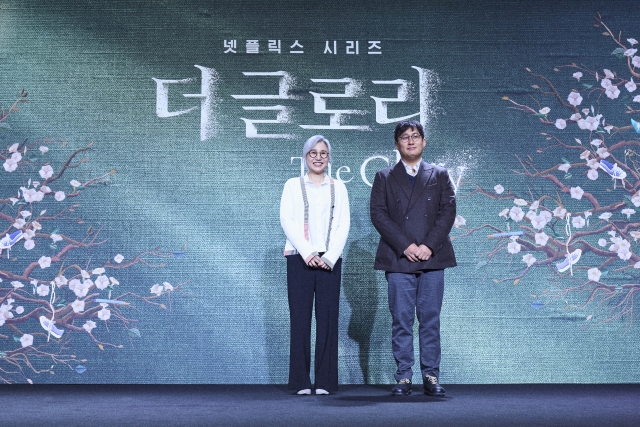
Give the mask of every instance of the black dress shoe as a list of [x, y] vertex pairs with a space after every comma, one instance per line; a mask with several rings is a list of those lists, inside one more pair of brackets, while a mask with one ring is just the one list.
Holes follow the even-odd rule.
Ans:
[[412, 383], [410, 379], [406, 378], [404, 378], [397, 382], [396, 387], [395, 385], [391, 392], [392, 396], [407, 396], [411, 394], [411, 385]]
[[425, 394], [432, 396], [445, 396], [445, 389], [440, 385], [438, 381], [438, 377], [434, 376], [426, 375], [425, 374], [423, 383], [424, 385], [424, 390]]

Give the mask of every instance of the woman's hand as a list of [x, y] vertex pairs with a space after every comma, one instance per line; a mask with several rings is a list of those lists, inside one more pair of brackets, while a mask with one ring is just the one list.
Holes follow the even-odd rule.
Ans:
[[330, 271], [331, 269], [320, 257], [316, 255], [309, 261], [308, 266], [312, 268], [320, 268], [325, 270]]

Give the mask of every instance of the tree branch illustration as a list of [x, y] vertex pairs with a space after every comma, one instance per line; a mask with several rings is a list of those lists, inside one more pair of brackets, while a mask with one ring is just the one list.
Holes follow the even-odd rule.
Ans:
[[[130, 338], [140, 336], [136, 320], [131, 318], [136, 302], [166, 310], [172, 292], [181, 292], [185, 282], [173, 286], [168, 281], [150, 286], [148, 295], [141, 295], [119, 280], [122, 270], [137, 266], [153, 269], [164, 268], [167, 259], [174, 258], [174, 253], [156, 248], [125, 257], [121, 253], [92, 255], [109, 240], [102, 236], [103, 228], [82, 230], [84, 222], [76, 213], [83, 193], [100, 184], [108, 184], [115, 169], [93, 176], [81, 169], [88, 162], [87, 154], [95, 148], [93, 143], [72, 151], [57, 169], [48, 158], [50, 149], [46, 140], [40, 143], [25, 141], [14, 143], [0, 151], [0, 159], [4, 160], [0, 174], [0, 331], [0, 381], [7, 383], [22, 381], [33, 382], [33, 377], [41, 373], [51, 373], [61, 368], [83, 373], [87, 359], [78, 359], [72, 352], [72, 337], [80, 335], [100, 348], [123, 348], [122, 344], [112, 341], [113, 328], [127, 331]], [[26, 102], [27, 92], [22, 90], [18, 99], [7, 110], [1, 109], [0, 124], [18, 110], [18, 104]], [[59, 231], [64, 225], [68, 233]], [[108, 258], [96, 263], [98, 257]]]
[[477, 197], [489, 198], [497, 206], [494, 217], [477, 226], [466, 226], [466, 219], [460, 216], [456, 219], [457, 239], [489, 231], [496, 241], [492, 249], [482, 255], [476, 268], [482, 268], [504, 256], [510, 260], [514, 272], [496, 282], [512, 281], [517, 284], [524, 277], [546, 278], [551, 283], [556, 283], [557, 288], [534, 291], [532, 307], [537, 309], [559, 303], [567, 310], [579, 310], [584, 313], [584, 327], [611, 324], [616, 320], [625, 320], [629, 331], [636, 315], [634, 300], [640, 289], [640, 213], [640, 172], [638, 158], [640, 126], [634, 118], [639, 114], [640, 93], [633, 79], [640, 77], [640, 56], [636, 47], [638, 40], [614, 35], [597, 14], [596, 27], [606, 30], [602, 33], [615, 43], [610, 68], [594, 68], [574, 63], [554, 67], [554, 72], [562, 78], [552, 78], [526, 67], [529, 76], [533, 81], [531, 99], [515, 100], [505, 96], [508, 107], [533, 117], [544, 130], [540, 133], [545, 143], [533, 153], [515, 154], [517, 167], [511, 171], [525, 187], [506, 188], [498, 182], [492, 189], [472, 181], [462, 181], [459, 187], [470, 189], [465, 195], [457, 195], [462, 200]]

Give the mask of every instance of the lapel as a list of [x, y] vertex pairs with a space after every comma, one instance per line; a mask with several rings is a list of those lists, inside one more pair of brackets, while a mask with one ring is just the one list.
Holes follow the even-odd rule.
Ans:
[[401, 189], [407, 200], [411, 200], [412, 190], [412, 186], [408, 174], [407, 174], [403, 163], [400, 161], [391, 169], [390, 174]]
[[[413, 206], [420, 198], [426, 187], [427, 183], [431, 177], [433, 170], [433, 166], [432, 166], [423, 160], [422, 159], [419, 171], [416, 177], [416, 181], [414, 185], [408, 205], [407, 212], [410, 211]], [[407, 175], [406, 172], [405, 170], [405, 175]]]

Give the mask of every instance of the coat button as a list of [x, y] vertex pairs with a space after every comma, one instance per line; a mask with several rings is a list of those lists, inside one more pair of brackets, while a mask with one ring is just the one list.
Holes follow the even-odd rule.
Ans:
[[428, 197], [427, 200], [431, 200], [431, 197]]
[[408, 220], [410, 218], [407, 216], [406, 215], [405, 220]]

